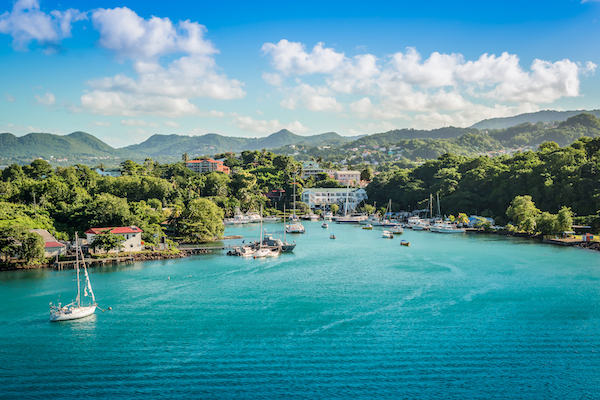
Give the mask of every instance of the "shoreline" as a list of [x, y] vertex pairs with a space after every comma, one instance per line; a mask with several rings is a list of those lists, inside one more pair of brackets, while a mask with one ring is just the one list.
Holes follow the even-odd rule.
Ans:
[[[199, 248], [193, 249], [183, 248], [179, 248], [176, 253], [169, 250], [161, 251], [148, 251], [137, 253], [133, 253], [120, 257], [123, 261], [136, 262], [152, 261], [183, 258], [204, 254], [210, 254], [213, 250], [209, 248]], [[4, 265], [0, 266], [0, 272], [5, 271], [25, 270], [36, 269], [45, 269], [47, 268], [56, 269], [56, 262], [54, 261], [39, 264], [21, 265]], [[113, 260], [108, 260], [104, 263], [102, 257], [91, 259], [90, 267], [102, 266], [108, 264], [116, 264], [120, 263]], [[240, 235], [232, 235], [218, 239], [221, 241], [244, 238]]]

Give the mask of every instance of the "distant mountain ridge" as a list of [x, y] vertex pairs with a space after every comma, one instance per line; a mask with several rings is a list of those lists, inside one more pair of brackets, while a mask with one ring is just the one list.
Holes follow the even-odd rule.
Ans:
[[504, 129], [527, 123], [535, 124], [539, 122], [548, 123], [565, 121], [569, 118], [582, 113], [588, 113], [600, 118], [600, 110], [593, 110], [589, 111], [585, 110], [559, 111], [551, 110], [546, 110], [542, 111], [522, 114], [511, 117], [485, 119], [469, 127], [481, 130], [484, 129]]

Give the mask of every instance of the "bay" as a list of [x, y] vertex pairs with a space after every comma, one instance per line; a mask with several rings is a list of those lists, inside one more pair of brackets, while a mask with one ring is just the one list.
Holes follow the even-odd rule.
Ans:
[[[91, 268], [90, 275], [101, 309], [92, 317], [72, 322], [49, 323], [48, 302], [72, 300], [74, 289], [74, 271], [36, 270], [0, 272], [0, 398], [70, 398], [343, 399], [349, 398], [538, 399], [569, 399], [596, 398], [600, 380], [600, 254], [592, 251], [543, 245], [531, 240], [488, 235], [448, 235], [408, 230], [393, 239], [383, 239], [379, 230], [366, 231], [357, 226], [332, 224], [323, 230], [318, 222], [305, 222], [307, 234], [287, 236], [298, 243], [294, 253], [262, 260], [227, 257], [223, 251], [190, 258]], [[228, 228], [225, 234], [242, 234], [246, 240], [258, 237], [258, 225]], [[268, 231], [282, 231], [282, 224], [267, 224]], [[411, 241], [411, 247], [400, 246], [400, 239]], [[333, 232], [338, 240], [328, 239]]]

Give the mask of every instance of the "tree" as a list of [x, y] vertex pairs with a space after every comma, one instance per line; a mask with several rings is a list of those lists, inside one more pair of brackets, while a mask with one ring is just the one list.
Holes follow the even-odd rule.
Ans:
[[214, 203], [207, 199], [201, 198], [192, 200], [186, 208], [179, 222], [179, 231], [186, 241], [194, 243], [209, 242], [222, 237], [224, 231], [223, 216], [223, 211]]
[[0, 254], [2, 254], [6, 257], [11, 257], [20, 256], [21, 259], [27, 262], [31, 262], [43, 258], [44, 254], [44, 241], [41, 235], [29, 231], [25, 226], [14, 225], [0, 228]]
[[572, 229], [573, 221], [573, 213], [570, 207], [563, 206], [559, 211], [557, 215], [557, 228], [558, 232], [570, 231]]
[[183, 153], [182, 156], [182, 160], [185, 164], [188, 160], [189, 162], [189, 157], [187, 153]]
[[334, 216], [338, 212], [340, 207], [338, 206], [340, 205], [335, 204], [331, 204], [330, 206], [330, 210]]
[[529, 233], [533, 233], [536, 226], [536, 217], [540, 214], [540, 210], [535, 205], [531, 196], [528, 195], [524, 196], [516, 196], [511, 203], [506, 212], [507, 216], [514, 222], [516, 222], [519, 229]]
[[370, 181], [372, 180], [374, 175], [372, 170], [371, 167], [366, 167], [361, 173], [361, 175], [360, 179], [366, 181]]
[[125, 236], [113, 234], [109, 229], [104, 232], [100, 233], [95, 236], [92, 243], [92, 247], [95, 249], [102, 249], [108, 253], [111, 250], [116, 249], [117, 252], [123, 248], [123, 243], [125, 240]]
[[43, 177], [47, 177], [51, 175], [53, 171], [53, 169], [50, 163], [42, 159], [37, 159], [31, 162], [30, 166], [26, 166], [23, 169], [31, 178], [36, 179], [42, 179]]

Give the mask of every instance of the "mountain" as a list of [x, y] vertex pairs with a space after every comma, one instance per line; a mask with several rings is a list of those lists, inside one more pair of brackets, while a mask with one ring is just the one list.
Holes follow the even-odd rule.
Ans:
[[471, 126], [471, 128], [480, 129], [504, 129], [527, 123], [535, 124], [539, 122], [547, 123], [564, 121], [573, 116], [583, 113], [588, 113], [600, 118], [600, 110], [584, 111], [586, 110], [572, 111], [562, 111], [547, 110], [531, 113], [526, 113], [511, 117], [486, 119]]
[[17, 137], [10, 133], [0, 133], [0, 157], [7, 158], [21, 157], [26, 158], [42, 157], [48, 159], [52, 156], [56, 158], [91, 157], [119, 157], [125, 153], [121, 150], [113, 148], [92, 135], [82, 132], [75, 132], [68, 135], [57, 135], [46, 133], [31, 133], [21, 137]]
[[187, 153], [191, 157], [227, 152], [240, 152], [246, 150], [270, 149], [295, 144], [307, 144], [315, 146], [328, 144], [333, 145], [339, 145], [351, 140], [332, 132], [310, 136], [303, 136], [297, 135], [287, 130], [283, 129], [264, 138], [246, 138], [222, 136], [217, 134], [207, 134], [200, 136], [162, 135], [154, 135], [142, 143], [126, 147], [122, 150], [132, 154], [144, 155], [148, 157], [176, 157], [180, 158], [183, 153]]
[[365, 136], [350, 142], [344, 145], [345, 148], [357, 147], [361, 145], [370, 146], [380, 146], [390, 144], [395, 144], [401, 140], [416, 139], [450, 139], [459, 137], [467, 133], [480, 133], [477, 129], [467, 128], [444, 127], [439, 129], [429, 130], [422, 130], [408, 129], [396, 130]]

